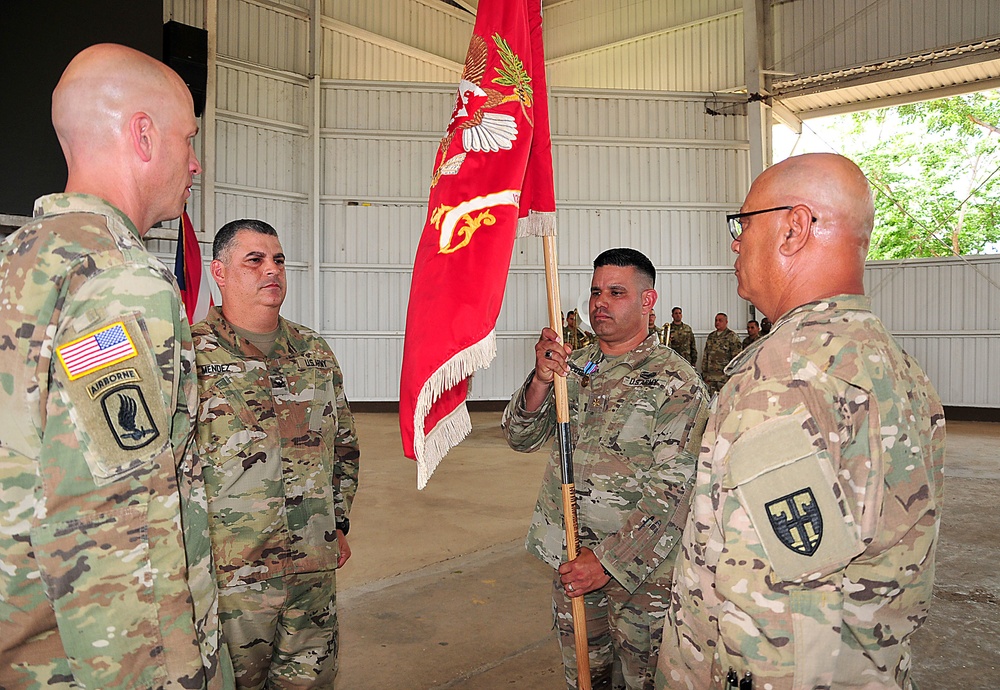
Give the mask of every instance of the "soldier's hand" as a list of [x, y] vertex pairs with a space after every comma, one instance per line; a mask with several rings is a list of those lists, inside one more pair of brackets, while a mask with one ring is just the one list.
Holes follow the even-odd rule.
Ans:
[[343, 567], [351, 555], [351, 550], [346, 537], [342, 530], [338, 529], [336, 532], [338, 542], [339, 552], [337, 567], [339, 568]]
[[535, 370], [535, 379], [546, 384], [552, 383], [556, 374], [568, 375], [569, 371], [567, 359], [572, 350], [570, 346], [562, 344], [558, 334], [550, 328], [544, 328], [538, 341], [535, 346], [536, 359]]
[[599, 589], [605, 586], [611, 579], [592, 550], [582, 546], [577, 558], [559, 566], [560, 580], [568, 597], [577, 597]]

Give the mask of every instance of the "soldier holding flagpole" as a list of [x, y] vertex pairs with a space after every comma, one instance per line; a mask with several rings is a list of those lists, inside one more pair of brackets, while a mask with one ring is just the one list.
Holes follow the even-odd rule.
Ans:
[[685, 495], [695, 471], [694, 464], [707, 417], [707, 391], [694, 369], [647, 330], [648, 315], [656, 301], [655, 270], [648, 258], [634, 249], [611, 249], [595, 259], [589, 311], [597, 342], [575, 351], [560, 342], [554, 329], [544, 329], [535, 347], [535, 367], [506, 408], [502, 424], [509, 446], [524, 453], [540, 449], [555, 432], [557, 418], [553, 385], [558, 376], [567, 376], [581, 541], [579, 556], [567, 558], [563, 542], [559, 443], [554, 443], [527, 540], [528, 550], [554, 568], [553, 598], [568, 688], [577, 688], [576, 653], [570, 619], [571, 601], [584, 598], [593, 688], [651, 689], [678, 538], [683, 524]]

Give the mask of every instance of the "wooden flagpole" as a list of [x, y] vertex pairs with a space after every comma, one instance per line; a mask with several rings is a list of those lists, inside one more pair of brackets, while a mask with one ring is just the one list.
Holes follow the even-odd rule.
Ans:
[[[569, 409], [567, 384], [565, 376], [557, 375], [554, 379], [558, 439], [562, 477], [562, 498], [568, 560], [573, 561], [579, 554], [579, 536], [577, 516], [577, 507], [573, 474], [572, 451], [569, 421]], [[562, 337], [562, 318], [556, 249], [556, 235], [542, 236], [543, 245], [550, 328]], [[571, 598], [578, 676], [578, 690], [591, 690], [591, 683], [585, 607], [583, 596]]]

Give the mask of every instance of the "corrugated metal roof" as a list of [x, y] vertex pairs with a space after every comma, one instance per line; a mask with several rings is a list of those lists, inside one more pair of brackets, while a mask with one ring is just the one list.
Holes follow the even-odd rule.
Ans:
[[883, 107], [1000, 86], [1000, 37], [968, 46], [955, 46], [901, 59], [847, 68], [823, 74], [798, 76], [773, 83], [772, 92], [777, 100], [794, 112], [801, 114], [826, 115], [875, 107]]

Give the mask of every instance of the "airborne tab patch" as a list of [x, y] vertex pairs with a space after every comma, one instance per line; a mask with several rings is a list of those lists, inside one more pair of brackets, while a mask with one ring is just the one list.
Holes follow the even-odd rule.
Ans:
[[87, 387], [87, 392], [92, 400], [96, 399], [101, 393], [111, 386], [126, 383], [133, 383], [140, 382], [141, 378], [136, 369], [132, 368], [127, 368], [111, 372], [90, 383]]
[[783, 545], [795, 552], [807, 556], [812, 556], [819, 547], [823, 534], [823, 521], [821, 512], [811, 489], [807, 487], [765, 504], [765, 509], [774, 533]]
[[107, 392], [100, 401], [108, 425], [115, 440], [122, 449], [129, 451], [137, 450], [147, 445], [160, 435], [141, 390], [137, 385], [125, 385]]
[[70, 380], [75, 380], [86, 375], [129, 359], [136, 356], [137, 352], [123, 322], [118, 321], [57, 348], [57, 354]]

